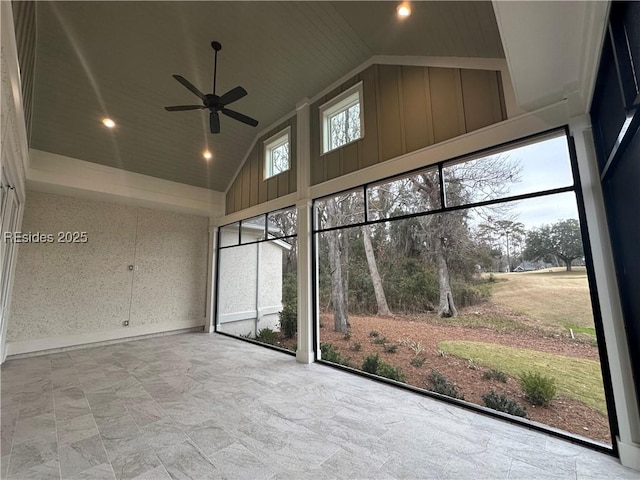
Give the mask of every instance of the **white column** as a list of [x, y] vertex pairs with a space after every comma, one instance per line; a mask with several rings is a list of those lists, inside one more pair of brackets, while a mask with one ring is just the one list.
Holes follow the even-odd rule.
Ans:
[[215, 296], [216, 280], [217, 239], [217, 229], [216, 222], [212, 219], [210, 219], [208, 230], [209, 234], [208, 239], [208, 260], [206, 302], [206, 315], [205, 332], [212, 333], [215, 331], [215, 310], [216, 300]]
[[608, 230], [601, 183], [591, 127], [588, 116], [584, 116], [573, 118], [570, 124], [571, 134], [574, 139], [591, 247], [606, 346], [619, 429], [619, 434], [616, 440], [622, 464], [640, 471], [640, 416], [631, 367], [631, 362], [619, 295], [612, 251]]
[[312, 291], [312, 219], [310, 189], [310, 100], [305, 98], [296, 105], [297, 121], [297, 202], [298, 240], [297, 277], [298, 310], [297, 314], [298, 320], [297, 346], [296, 358], [299, 363], [312, 363], [315, 359], [315, 347], [313, 340], [314, 327]]

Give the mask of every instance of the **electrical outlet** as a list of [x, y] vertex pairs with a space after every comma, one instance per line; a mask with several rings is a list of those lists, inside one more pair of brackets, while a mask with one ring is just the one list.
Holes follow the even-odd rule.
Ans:
[[128, 325], [129, 327], [129, 320], [125, 320], [124, 322], [123, 320], [123, 326], [127, 327]]

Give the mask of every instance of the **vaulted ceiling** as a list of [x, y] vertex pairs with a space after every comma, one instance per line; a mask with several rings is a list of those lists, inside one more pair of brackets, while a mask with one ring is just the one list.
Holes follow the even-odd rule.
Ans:
[[[412, 16], [400, 22], [395, 15], [396, 2], [92, 2], [45, 2], [37, 4], [37, 47], [34, 104], [31, 144], [32, 148], [186, 184], [222, 191], [226, 189], [259, 132], [293, 110], [300, 99], [314, 95], [374, 55], [395, 55], [503, 58], [503, 51], [491, 2], [412, 2]], [[207, 111], [166, 112], [163, 106], [198, 103], [198, 99], [170, 76], [180, 73], [205, 93], [210, 93], [212, 84], [212, 39], [223, 43], [218, 59], [217, 94], [241, 84], [250, 94], [230, 107], [257, 119], [261, 124], [256, 129], [222, 116], [221, 134], [209, 135]], [[117, 121], [117, 128], [108, 131], [100, 121], [105, 115]], [[208, 148], [214, 155], [208, 163], [201, 155]]]

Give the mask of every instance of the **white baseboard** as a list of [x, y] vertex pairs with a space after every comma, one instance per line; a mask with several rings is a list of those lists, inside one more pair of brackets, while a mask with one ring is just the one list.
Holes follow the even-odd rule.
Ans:
[[620, 461], [623, 466], [636, 470], [640, 471], [640, 444], [634, 443], [629, 443], [623, 442], [618, 438], [617, 444]]
[[159, 323], [146, 325], [123, 327], [117, 329], [76, 334], [13, 342], [7, 342], [7, 357], [37, 352], [45, 352], [57, 349], [132, 338], [148, 335], [195, 328], [196, 327], [204, 327], [206, 323], [206, 319], [193, 320]]

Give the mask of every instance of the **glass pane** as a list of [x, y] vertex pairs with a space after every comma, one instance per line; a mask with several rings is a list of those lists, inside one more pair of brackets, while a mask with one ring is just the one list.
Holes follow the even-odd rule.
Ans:
[[220, 235], [219, 239], [220, 247], [232, 246], [233, 245], [238, 245], [239, 241], [239, 222], [238, 222], [221, 227], [219, 231]]
[[364, 222], [364, 198], [363, 189], [358, 190], [331, 197], [327, 197], [316, 201], [315, 204], [318, 226], [319, 229], [323, 229]]
[[268, 238], [277, 238], [286, 236], [297, 235], [297, 210], [293, 207], [268, 213]]
[[346, 111], [342, 111], [337, 114], [333, 116], [329, 119], [329, 131], [330, 149], [336, 148], [348, 142], [346, 137], [347, 131], [347, 123]]
[[374, 220], [424, 212], [440, 208], [441, 206], [438, 168], [432, 168], [404, 177], [392, 179], [384, 183], [367, 187], [368, 205], [369, 220]]
[[265, 239], [265, 227], [266, 215], [260, 215], [241, 221], [241, 244], [249, 243]]
[[272, 174], [275, 175], [283, 172], [289, 170], [289, 145], [288, 141], [272, 149], [271, 153], [272, 167]]
[[566, 137], [562, 135], [475, 159], [445, 165], [443, 171], [447, 206], [457, 206], [546, 190], [572, 186], [573, 180], [569, 154]]
[[361, 138], [360, 108], [360, 104], [356, 103], [347, 110], [348, 123], [347, 128], [347, 143]]
[[[611, 445], [601, 371], [575, 195], [571, 192], [490, 206], [388, 221], [369, 226], [347, 227], [316, 234], [319, 338], [322, 360], [351, 366], [362, 371], [495, 409], [510, 402], [507, 413]], [[542, 400], [520, 383], [523, 376], [531, 383], [556, 386], [548, 406], [533, 405]]]
[[219, 250], [219, 264], [217, 331], [253, 339], [265, 343], [296, 351], [297, 333], [297, 282], [296, 277], [297, 251], [295, 238], [290, 238], [287, 242], [276, 240], [238, 246]]

